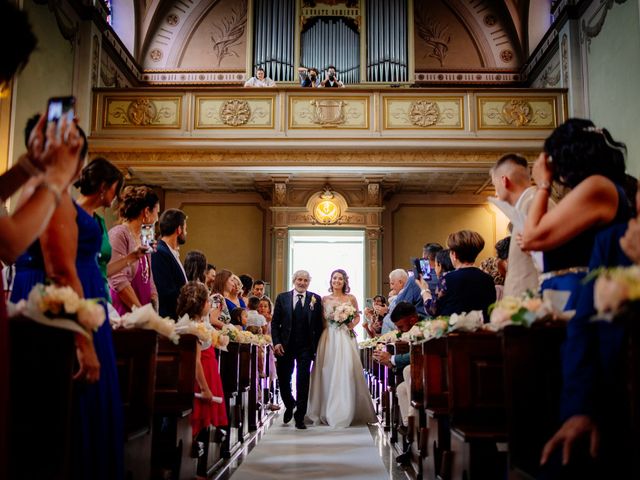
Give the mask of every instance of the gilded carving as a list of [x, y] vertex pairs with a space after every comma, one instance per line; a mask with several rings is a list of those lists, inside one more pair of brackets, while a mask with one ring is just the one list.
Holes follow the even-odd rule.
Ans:
[[367, 187], [369, 202], [371, 204], [376, 204], [378, 203], [379, 193], [379, 184], [377, 183], [370, 183]]
[[251, 117], [251, 109], [249, 103], [244, 100], [232, 99], [234, 100], [228, 100], [224, 102], [220, 109], [220, 117], [225, 124], [231, 126], [237, 126], [246, 124]]
[[499, 129], [518, 129], [522, 128], [541, 129], [554, 128], [557, 124], [556, 107], [555, 98], [543, 97], [522, 97], [518, 98], [478, 97], [479, 125], [480, 129], [494, 128]]
[[562, 38], [561, 45], [562, 67], [563, 87], [568, 89], [569, 85], [569, 58], [568, 37], [565, 33]]
[[274, 186], [274, 203], [277, 205], [284, 205], [286, 201], [286, 194], [287, 190], [286, 185], [285, 183], [276, 183]]
[[503, 105], [502, 111], [502, 115], [506, 123], [510, 125], [514, 125], [520, 127], [528, 125], [532, 119], [532, 110], [530, 104], [523, 100], [513, 99]]
[[314, 99], [309, 100], [309, 97], [296, 96], [289, 98], [290, 114], [290, 128], [314, 128], [323, 127], [346, 128], [368, 129], [369, 97], [353, 97]]
[[344, 106], [346, 102], [333, 100], [313, 100], [309, 103], [313, 107], [312, 114], [312, 121], [317, 124], [322, 125], [342, 125], [345, 121]]
[[181, 101], [179, 97], [167, 98], [163, 98], [141, 97], [133, 99], [113, 97], [111, 98], [106, 98], [105, 105], [106, 114], [104, 128], [115, 127], [161, 127], [176, 128], [180, 126], [180, 107]]
[[413, 125], [424, 127], [435, 125], [438, 121], [440, 113], [437, 103], [430, 101], [421, 100], [416, 102], [411, 102], [409, 110], [409, 117]]

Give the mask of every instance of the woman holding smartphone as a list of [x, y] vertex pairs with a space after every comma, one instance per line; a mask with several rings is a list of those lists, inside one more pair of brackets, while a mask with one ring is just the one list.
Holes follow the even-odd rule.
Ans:
[[[123, 223], [112, 228], [109, 232], [109, 238], [112, 248], [112, 262], [117, 262], [143, 246], [142, 237], [143, 226], [152, 225], [157, 222], [159, 210], [159, 198], [152, 189], [146, 186], [128, 186], [123, 191], [119, 209], [119, 214]], [[121, 315], [131, 311], [134, 306], [139, 307], [151, 303], [157, 312], [158, 306], [158, 296], [153, 279], [150, 254], [150, 247], [147, 253], [135, 261], [128, 263], [126, 268], [108, 277], [114, 309]]]

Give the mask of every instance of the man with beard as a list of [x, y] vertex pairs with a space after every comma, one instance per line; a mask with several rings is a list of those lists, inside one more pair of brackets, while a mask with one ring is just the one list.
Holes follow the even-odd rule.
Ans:
[[159, 219], [160, 238], [156, 251], [152, 253], [152, 270], [159, 300], [159, 316], [176, 318], [177, 300], [182, 286], [186, 284], [187, 278], [179, 256], [179, 249], [186, 241], [187, 231], [186, 216], [184, 212], [178, 209], [168, 209], [162, 213]]

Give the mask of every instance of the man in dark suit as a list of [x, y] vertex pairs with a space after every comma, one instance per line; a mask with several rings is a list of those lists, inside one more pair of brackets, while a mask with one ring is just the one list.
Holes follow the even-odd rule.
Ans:
[[179, 257], [179, 247], [185, 243], [187, 234], [186, 215], [180, 209], [168, 209], [162, 213], [159, 220], [160, 238], [156, 250], [152, 255], [152, 270], [159, 300], [159, 316], [176, 318], [177, 301], [181, 288], [187, 281], [184, 269]]
[[[320, 296], [307, 290], [310, 280], [308, 271], [301, 270], [294, 273], [293, 278], [294, 289], [290, 291], [279, 294], [275, 302], [275, 306], [271, 324], [274, 352], [277, 358], [276, 369], [280, 386], [280, 390], [285, 406], [283, 421], [287, 423], [295, 416], [295, 424], [297, 429], [306, 429], [304, 422], [307, 409], [309, 390], [311, 364], [315, 357], [318, 343], [324, 327], [323, 322], [322, 300]], [[291, 389], [291, 377], [295, 366], [297, 367], [296, 388], [296, 398], [293, 397]]]

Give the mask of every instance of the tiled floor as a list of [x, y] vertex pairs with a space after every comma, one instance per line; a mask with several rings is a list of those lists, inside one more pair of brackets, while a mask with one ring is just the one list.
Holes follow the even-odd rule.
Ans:
[[236, 465], [232, 465], [225, 477], [231, 476], [233, 480], [273, 479], [284, 480], [313, 480], [343, 478], [355, 480], [406, 480], [411, 477], [396, 466], [394, 459], [398, 453], [388, 441], [377, 425], [366, 427], [352, 427], [345, 429], [334, 429], [324, 426], [311, 426], [305, 431], [296, 430], [293, 424], [283, 425], [280, 413], [275, 419], [256, 446], [238, 457]]

